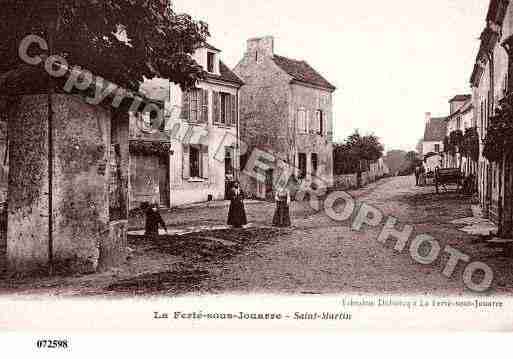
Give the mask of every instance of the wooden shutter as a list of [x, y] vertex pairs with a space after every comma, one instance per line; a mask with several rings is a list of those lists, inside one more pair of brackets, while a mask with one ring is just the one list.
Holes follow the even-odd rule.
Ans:
[[189, 120], [190, 106], [189, 97], [189, 93], [186, 91], [185, 90], [182, 94], [182, 104], [181, 115], [181, 119]]
[[232, 117], [231, 105], [232, 101], [231, 100], [232, 95], [224, 95], [225, 97], [225, 115], [226, 119], [225, 123], [228, 127], [229, 126], [231, 125], [231, 115]]
[[185, 179], [189, 179], [190, 177], [190, 150], [189, 145], [183, 145], [182, 165], [182, 170], [183, 178]]
[[200, 171], [201, 177], [207, 179], [209, 178], [209, 155], [208, 146], [201, 146], [201, 152], [200, 157], [201, 155], [200, 166], [201, 164]]
[[220, 102], [219, 96], [219, 92], [215, 91], [213, 91], [212, 110], [213, 108], [213, 119], [214, 123], [219, 123], [220, 121], [220, 111], [219, 100]]
[[231, 116], [232, 122], [231, 124], [235, 126], [237, 123], [238, 116], [238, 112], [237, 110], [238, 108], [237, 97], [238, 96], [232, 95], [232, 99], [231, 103], [232, 105], [231, 110], [232, 114]]
[[204, 89], [202, 91], [202, 105], [201, 112], [202, 110], [201, 121], [203, 123], [208, 123], [208, 99], [208, 90]]

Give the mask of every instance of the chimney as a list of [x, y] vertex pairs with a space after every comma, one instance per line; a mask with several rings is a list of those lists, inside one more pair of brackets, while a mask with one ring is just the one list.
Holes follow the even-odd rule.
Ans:
[[274, 37], [270, 36], [258, 38], [249, 39], [247, 42], [247, 51], [246, 56], [248, 56], [250, 60], [258, 62], [262, 59], [266, 57], [272, 57], [274, 54]]
[[431, 112], [426, 112], [425, 115], [425, 121], [426, 123], [430, 122], [431, 118]]

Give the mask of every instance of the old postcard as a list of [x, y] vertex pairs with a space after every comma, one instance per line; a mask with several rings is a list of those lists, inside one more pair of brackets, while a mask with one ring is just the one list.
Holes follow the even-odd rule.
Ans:
[[[166, 334], [189, 331], [389, 331], [513, 331], [513, 3], [507, 0], [355, 1], [138, 0], [0, 0], [0, 331], [64, 333], [105, 331], [110, 333], [151, 332]], [[40, 336], [34, 345], [41, 350], [67, 350], [71, 344], [64, 336]]]

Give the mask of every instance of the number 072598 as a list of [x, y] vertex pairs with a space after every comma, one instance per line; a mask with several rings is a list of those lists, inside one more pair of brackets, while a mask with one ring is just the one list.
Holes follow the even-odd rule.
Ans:
[[67, 349], [68, 347], [68, 341], [66, 340], [36, 340], [36, 345], [38, 349]]

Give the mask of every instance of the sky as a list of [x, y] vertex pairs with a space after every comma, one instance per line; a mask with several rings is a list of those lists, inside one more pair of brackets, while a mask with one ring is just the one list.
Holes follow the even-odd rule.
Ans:
[[356, 129], [364, 134], [373, 133], [380, 138], [386, 149], [414, 150], [418, 141], [423, 135], [426, 111], [435, 116], [447, 116], [449, 109], [448, 100], [457, 94], [470, 93], [469, 81], [479, 46], [479, 37], [484, 27], [489, 0], [373, 0], [369, 1], [331, 0], [302, 1], [296, 0], [174, 0], [176, 12], [185, 12], [209, 24], [211, 35], [210, 43], [221, 50], [222, 60], [232, 69], [243, 56], [248, 38], [271, 35], [275, 37], [275, 54], [306, 61], [338, 88], [334, 95], [334, 140], [342, 141]]

